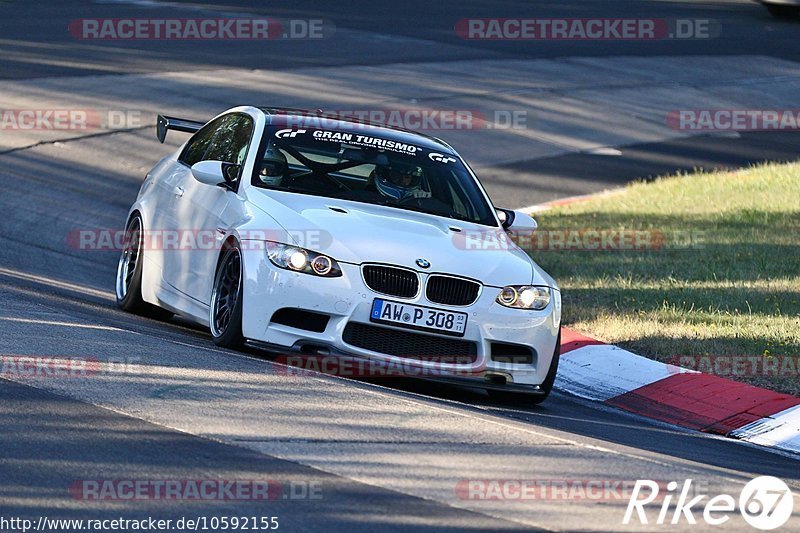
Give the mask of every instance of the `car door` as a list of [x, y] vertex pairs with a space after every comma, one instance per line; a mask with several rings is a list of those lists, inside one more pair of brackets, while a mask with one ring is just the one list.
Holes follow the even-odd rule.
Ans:
[[161, 256], [162, 268], [162, 279], [165, 284], [182, 292], [189, 275], [188, 259], [179, 241], [182, 234], [189, 229], [189, 222], [185, 219], [185, 206], [189, 204], [183, 200], [188, 182], [193, 180], [190, 170], [191, 165], [202, 160], [219, 127], [226, 119], [225, 115], [208, 123], [189, 139], [175, 163], [171, 165], [160, 185], [163, 189], [160, 194], [162, 200], [154, 211], [154, 227], [161, 233], [158, 250]]
[[196, 180], [191, 173], [191, 165], [199, 161], [214, 160], [243, 165], [254, 132], [254, 121], [249, 115], [242, 113], [232, 113], [219, 118], [212, 122], [206, 135], [199, 137], [196, 144], [190, 142], [181, 157], [184, 169], [175, 186], [172, 211], [176, 222], [178, 244], [170, 255], [171, 262], [164, 269], [167, 282], [175, 288], [194, 299], [203, 303], [208, 304], [218, 252], [227, 229], [242, 216], [244, 207], [241, 199], [236, 192], [224, 187], [204, 184]]

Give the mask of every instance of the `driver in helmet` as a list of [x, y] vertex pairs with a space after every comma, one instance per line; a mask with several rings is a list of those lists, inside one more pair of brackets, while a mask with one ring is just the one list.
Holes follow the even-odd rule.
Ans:
[[385, 196], [397, 200], [403, 200], [407, 198], [431, 198], [431, 193], [424, 188], [425, 179], [422, 167], [414, 165], [405, 165], [394, 163], [393, 164], [379, 165], [375, 170], [375, 185], [378, 191]]
[[274, 144], [270, 144], [267, 149], [262, 160], [259, 170], [259, 179], [265, 184], [273, 186], [278, 186], [286, 174], [288, 167], [286, 158]]

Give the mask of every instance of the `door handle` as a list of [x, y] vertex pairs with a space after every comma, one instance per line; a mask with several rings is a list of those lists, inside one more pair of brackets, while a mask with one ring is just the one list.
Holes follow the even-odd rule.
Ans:
[[182, 197], [185, 191], [183, 187], [179, 186], [176, 186], [174, 189], [174, 194], [178, 197]]

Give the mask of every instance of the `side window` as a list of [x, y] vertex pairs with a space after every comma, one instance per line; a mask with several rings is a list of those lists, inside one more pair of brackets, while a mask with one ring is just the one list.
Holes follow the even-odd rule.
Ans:
[[206, 125], [193, 136], [187, 144], [182, 153], [179, 160], [185, 164], [190, 166], [204, 159], [204, 155], [217, 130], [228, 117], [224, 116]]
[[237, 114], [224, 117], [228, 119], [218, 127], [216, 134], [209, 144], [205, 154], [202, 160], [217, 160], [239, 165], [243, 164], [254, 128], [253, 121], [250, 116], [242, 114]]

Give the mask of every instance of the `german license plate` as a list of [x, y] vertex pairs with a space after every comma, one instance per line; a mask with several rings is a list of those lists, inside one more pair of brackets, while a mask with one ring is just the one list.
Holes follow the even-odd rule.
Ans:
[[464, 336], [467, 319], [467, 313], [448, 311], [427, 307], [391, 301], [376, 298], [373, 302], [370, 318], [373, 322], [383, 323], [412, 329], [432, 331], [455, 336]]

